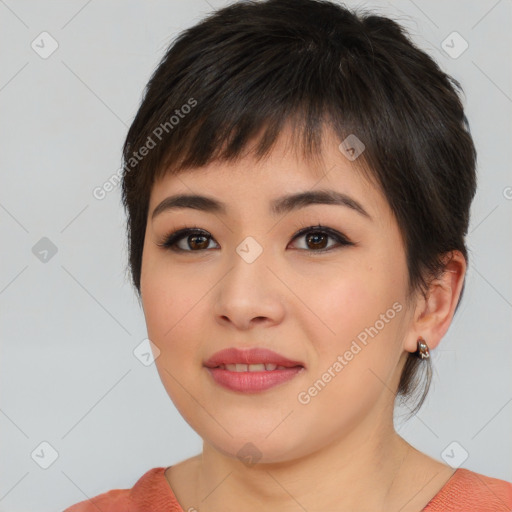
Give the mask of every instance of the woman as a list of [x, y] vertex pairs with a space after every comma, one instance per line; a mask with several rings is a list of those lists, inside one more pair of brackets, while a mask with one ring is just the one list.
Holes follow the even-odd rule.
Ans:
[[464, 239], [476, 186], [475, 150], [458, 92], [460, 85], [411, 42], [402, 28], [390, 19], [370, 14], [357, 14], [331, 2], [310, 0], [269, 0], [261, 2], [240, 2], [224, 8], [185, 32], [173, 43], [151, 79], [124, 146], [123, 200], [127, 211], [131, 274], [142, 304], [159, 375], [176, 408], [203, 440], [203, 453], [167, 468], [152, 468], [130, 489], [116, 489], [68, 508], [66, 512], [92, 511], [375, 510], [410, 512], [448, 510], [509, 511], [512, 506], [512, 484], [435, 460], [411, 446], [393, 430], [394, 398], [417, 402], [410, 414], [417, 412], [427, 394], [431, 375], [430, 351], [438, 346], [449, 327], [463, 293], [468, 257]]

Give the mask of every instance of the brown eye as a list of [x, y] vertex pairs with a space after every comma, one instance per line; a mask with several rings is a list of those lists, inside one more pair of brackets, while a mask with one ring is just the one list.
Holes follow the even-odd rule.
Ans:
[[211, 235], [202, 230], [186, 228], [175, 232], [168, 236], [160, 245], [166, 248], [179, 252], [199, 252], [208, 249], [209, 243], [212, 239]]
[[[298, 248], [310, 252], [326, 252], [339, 247], [353, 245], [344, 235], [330, 228], [319, 225], [317, 226], [311, 226], [301, 230], [293, 237], [293, 241], [301, 238], [305, 240], [305, 246]], [[334, 240], [336, 243], [332, 244], [328, 247], [328, 239]]]
[[318, 249], [323, 249], [326, 247], [327, 243], [327, 239], [330, 237], [326, 235], [327, 234], [314, 232], [313, 234], [307, 235], [306, 236], [307, 243], [312, 245], [308, 246], [311, 248]]
[[199, 235], [193, 234], [195, 235], [190, 235], [185, 239], [188, 243], [190, 248], [200, 250], [206, 249], [207, 248], [209, 244], [209, 240], [207, 236], [203, 235]]

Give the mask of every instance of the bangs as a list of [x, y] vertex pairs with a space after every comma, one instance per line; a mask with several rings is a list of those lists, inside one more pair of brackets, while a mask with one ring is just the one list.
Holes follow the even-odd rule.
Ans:
[[330, 120], [324, 118], [310, 119], [296, 112], [285, 115], [266, 118], [262, 116], [255, 118], [248, 112], [245, 117], [221, 130], [212, 131], [208, 126], [207, 120], [190, 127], [182, 140], [184, 144], [174, 148], [172, 142], [168, 147], [168, 152], [163, 157], [154, 174], [156, 180], [168, 174], [177, 174], [188, 169], [204, 167], [213, 162], [236, 162], [245, 158], [252, 158], [257, 162], [268, 157], [280, 139], [285, 136], [289, 137], [286, 144], [298, 157], [308, 161], [323, 162], [324, 138], [325, 130], [330, 128]]

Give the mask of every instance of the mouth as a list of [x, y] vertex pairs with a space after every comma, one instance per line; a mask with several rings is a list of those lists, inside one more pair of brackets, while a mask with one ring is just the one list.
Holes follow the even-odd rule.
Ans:
[[[261, 392], [282, 384], [286, 383], [305, 370], [305, 368], [301, 366], [285, 367], [277, 368], [273, 370], [246, 370], [242, 369], [234, 371], [220, 367], [206, 368], [214, 383], [228, 390], [243, 393], [256, 393]], [[249, 365], [250, 366], [260, 366], [258, 365]], [[243, 367], [247, 365], [238, 365]]]
[[292, 368], [304, 368], [300, 365], [292, 366], [288, 366], [278, 365], [274, 363], [262, 363], [250, 364], [236, 363], [234, 364], [221, 364], [212, 368], [217, 368], [234, 372], [260, 372], [265, 371], [286, 370]]
[[304, 363], [290, 359], [274, 351], [264, 348], [260, 348], [240, 349], [233, 347], [216, 352], [202, 364], [208, 368], [222, 368], [231, 371], [245, 372], [270, 371], [274, 371], [279, 369], [297, 367], [295, 366], [305, 367]]
[[275, 352], [261, 348], [241, 350], [236, 348], [229, 348], [216, 353], [203, 364], [215, 383], [229, 390], [246, 393], [255, 393], [263, 391], [291, 380], [297, 375], [305, 370], [305, 364], [289, 359]]

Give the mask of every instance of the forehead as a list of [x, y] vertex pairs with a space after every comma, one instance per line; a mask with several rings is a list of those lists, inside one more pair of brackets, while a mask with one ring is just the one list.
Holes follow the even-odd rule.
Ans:
[[369, 180], [361, 170], [362, 162], [349, 161], [345, 152], [338, 149], [341, 142], [333, 131], [324, 129], [321, 139], [321, 151], [308, 157], [302, 153], [302, 148], [295, 144], [293, 134], [289, 128], [281, 134], [268, 154], [260, 159], [256, 159], [252, 150], [257, 144], [249, 145], [244, 156], [232, 161], [215, 160], [204, 166], [182, 170], [177, 173], [168, 172], [155, 181], [150, 198], [150, 214], [160, 202], [170, 195], [183, 194], [191, 195], [196, 194], [212, 196], [220, 199], [226, 206], [227, 214], [236, 214], [234, 210], [230, 213], [231, 205], [236, 209], [240, 206], [258, 203], [267, 207], [269, 202], [284, 195], [317, 190], [331, 190], [352, 198], [357, 202], [365, 205], [363, 210], [376, 212], [380, 209], [386, 209], [387, 202], [377, 185]]

